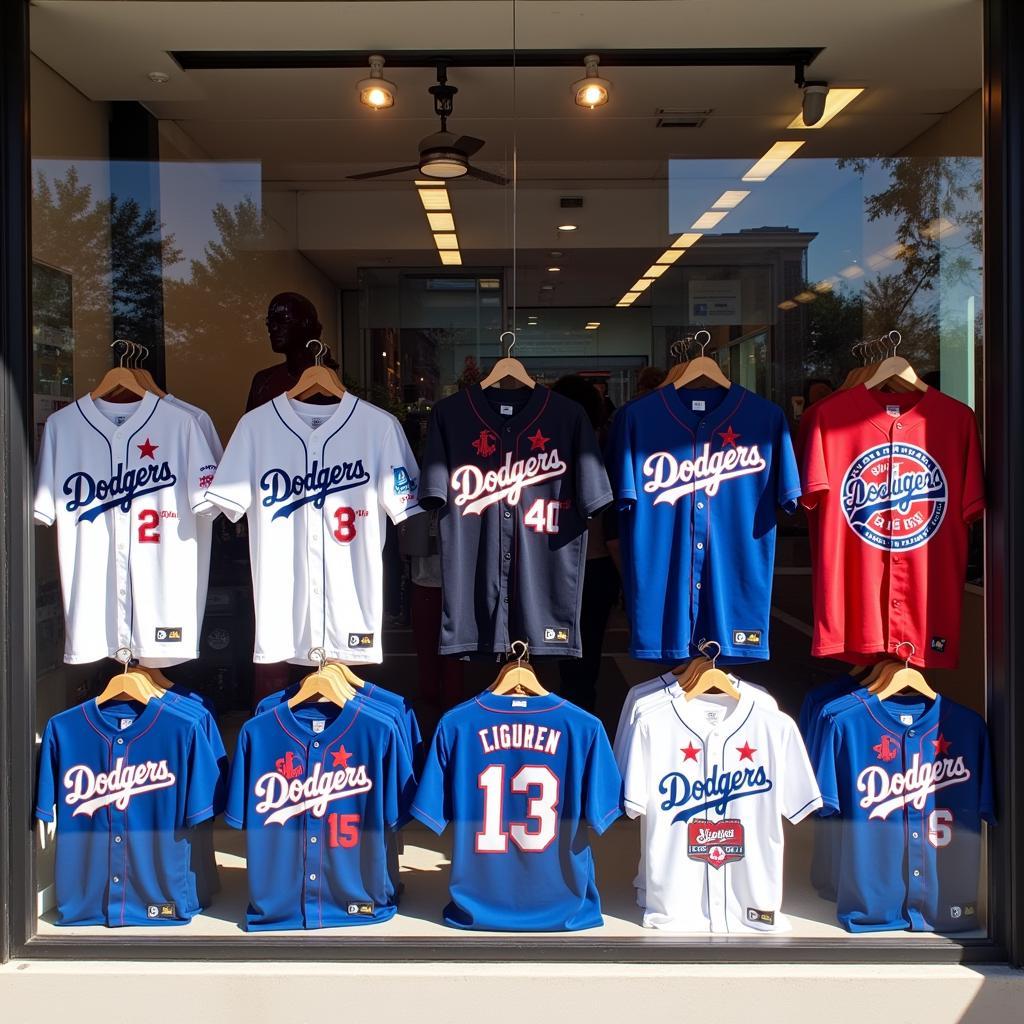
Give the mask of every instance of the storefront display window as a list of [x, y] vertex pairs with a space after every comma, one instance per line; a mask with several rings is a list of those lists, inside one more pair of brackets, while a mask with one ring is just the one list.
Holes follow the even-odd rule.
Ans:
[[[701, 28], [597, 5], [552, 35], [541, 3], [466, 4], [474, 13], [451, 39], [415, 4], [399, 25], [389, 4], [272, 6], [227, 30], [211, 5], [191, 5], [184, 33], [144, 4], [41, 4], [29, 17], [30, 73], [32, 684], [20, 729], [33, 737], [34, 771], [11, 779], [33, 820], [22, 887], [26, 942], [73, 950], [145, 943], [176, 956], [306, 956], [309, 941], [343, 956], [491, 957], [544, 947], [575, 959], [821, 956], [966, 957], [1001, 940], [1006, 761], [999, 707], [1009, 684], [985, 669], [993, 651], [991, 431], [1004, 425], [985, 399], [994, 360], [987, 309], [982, 8], [948, 3], [907, 22], [870, 3], [851, 34], [840, 11], [824, 11], [810, 40], [801, 13], [748, 12], [757, 32], [709, 8]], [[902, 59], [876, 52], [883, 36]]]

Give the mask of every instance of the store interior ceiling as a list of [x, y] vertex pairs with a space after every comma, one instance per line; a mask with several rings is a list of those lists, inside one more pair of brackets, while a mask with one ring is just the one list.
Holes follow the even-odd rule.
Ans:
[[[539, 292], [552, 251], [575, 253], [591, 271], [557, 280], [559, 306], [612, 303], [631, 270], [606, 273], [609, 258], [642, 272], [645, 259], [670, 242], [668, 179], [671, 160], [713, 161], [756, 160], [778, 139], [801, 138], [800, 159], [897, 154], [977, 93], [981, 79], [981, 0], [860, 0], [856, 5], [785, 0], [695, 0], [565, 3], [517, 1], [504, 2], [249, 3], [32, 0], [31, 45], [35, 54], [92, 101], [140, 101], [161, 123], [162, 145], [179, 159], [257, 165], [264, 206], [293, 244], [343, 287], [352, 286], [359, 266], [440, 266], [410, 175], [356, 182], [349, 175], [415, 161], [418, 141], [438, 128], [428, 87], [435, 82], [436, 68], [385, 67], [384, 75], [398, 86], [395, 107], [377, 112], [360, 105], [355, 85], [369, 68], [183, 70], [170, 55], [176, 51], [364, 51], [369, 54], [417, 50], [444, 54], [512, 49], [579, 53], [580, 67], [452, 67], [448, 80], [459, 89], [449, 128], [485, 140], [472, 164], [499, 175], [518, 176], [516, 231], [526, 300], [554, 301]], [[583, 75], [583, 56], [603, 49], [822, 48], [806, 77], [866, 91], [822, 130], [796, 132], [786, 128], [801, 108], [793, 67], [609, 67], [601, 72], [614, 83], [609, 105], [592, 110], [575, 106], [569, 84]], [[462, 178], [449, 183], [464, 267], [507, 265], [512, 236], [512, 189]], [[660, 111], [700, 112], [698, 128], [659, 128]], [[585, 199], [571, 236], [556, 229], [567, 219], [559, 201], [567, 195]], [[162, 85], [149, 80], [153, 71], [168, 76]]]

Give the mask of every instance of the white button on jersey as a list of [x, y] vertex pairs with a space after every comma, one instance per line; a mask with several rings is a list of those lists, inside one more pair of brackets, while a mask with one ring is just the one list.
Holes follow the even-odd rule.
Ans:
[[383, 602], [382, 561], [386, 514], [396, 524], [421, 511], [417, 500], [418, 468], [400, 425], [394, 417], [346, 392], [339, 404], [328, 406], [299, 402], [282, 395], [243, 416], [229, 442], [208, 496], [233, 522], [247, 514], [256, 611], [256, 663], [287, 661], [307, 663], [310, 649], [322, 646], [329, 657], [351, 663], [382, 661], [380, 634]]
[[203, 496], [216, 470], [215, 458], [191, 416], [148, 392], [141, 400], [128, 403], [95, 402], [88, 395], [52, 414], [45, 424], [38, 460], [34, 513], [37, 523], [56, 526], [66, 626], [65, 662], [84, 663], [114, 655], [119, 646], [127, 646], [146, 664], [164, 667], [197, 657], [198, 650], [196, 593], [200, 583], [197, 515], [211, 509]]
[[737, 702], [725, 697], [677, 698], [638, 719], [626, 757], [625, 808], [632, 817], [643, 816], [646, 835], [646, 897], [645, 926], [670, 930], [723, 933], [788, 930], [789, 923], [781, 912], [783, 873], [783, 815], [795, 824], [823, 803], [796, 724], [785, 714], [753, 700], [748, 689]]

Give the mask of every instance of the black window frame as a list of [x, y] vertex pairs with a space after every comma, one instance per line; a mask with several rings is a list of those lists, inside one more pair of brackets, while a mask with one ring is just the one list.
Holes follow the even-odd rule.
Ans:
[[29, 85], [29, 0], [0, 3], [0, 350], [3, 372], [0, 376], [0, 531], [0, 605], [4, 626], [0, 634], [0, 919], [0, 959], [218, 961], [315, 960], [401, 962], [499, 961], [696, 963], [714, 961], [778, 964], [810, 963], [1005, 964], [1024, 967], [1024, 685], [1019, 681], [1024, 653], [1024, 543], [1024, 515], [1024, 247], [1024, 61], [1024, 6], [1016, 0], [986, 0], [984, 79], [985, 452], [989, 498], [986, 532], [986, 683], [1001, 824], [990, 833], [989, 908], [990, 938], [974, 939], [884, 937], [861, 940], [776, 937], [687, 939], [659, 935], [640, 939], [599, 939], [562, 935], [538, 938], [451, 935], [442, 939], [376, 937], [362, 932], [341, 938], [301, 934], [236, 938], [138, 936], [40, 937], [35, 934], [34, 828], [33, 824], [35, 664], [31, 425], [32, 407]]

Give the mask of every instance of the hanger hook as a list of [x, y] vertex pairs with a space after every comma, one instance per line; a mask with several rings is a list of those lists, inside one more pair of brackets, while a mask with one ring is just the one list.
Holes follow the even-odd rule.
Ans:
[[887, 336], [889, 341], [891, 341], [893, 345], [893, 356], [895, 357], [899, 345], [902, 341], [902, 336], [900, 332], [894, 329], [889, 331]]
[[680, 340], [675, 340], [670, 347], [670, 354], [674, 360], [679, 361], [683, 351], [683, 342]]
[[[717, 659], [721, 652], [721, 644], [714, 640], [703, 640], [697, 647], [703, 655], [710, 660], [712, 664], [713, 669], [716, 665]], [[707, 649], [713, 645], [716, 649], [714, 656], [712, 657], [707, 654]]]
[[141, 355], [140, 362], [136, 364], [140, 366], [142, 361], [148, 361], [150, 353], [150, 348], [142, 344], [138, 345]]
[[111, 344], [111, 348], [120, 345], [121, 349], [119, 357], [119, 367], [124, 368], [125, 364], [125, 361], [131, 342], [125, 339], [117, 338]]
[[318, 338], [308, 339], [306, 346], [307, 350], [310, 346], [315, 344], [319, 346], [314, 358], [315, 365], [320, 367], [322, 360], [323, 354], [325, 347], [322, 341]]
[[124, 646], [117, 649], [115, 653], [116, 660], [122, 663], [123, 669], [123, 674], [128, 675], [128, 667], [132, 659], [132, 651], [130, 647]]
[[309, 660], [316, 664], [318, 673], [322, 673], [325, 664], [327, 660], [326, 650], [322, 647], [314, 647], [309, 650], [308, 654]]
[[894, 650], [894, 654], [898, 657], [900, 648], [905, 646], [910, 648], [910, 653], [904, 660], [905, 668], [909, 668], [911, 659], [916, 655], [916, 645], [912, 642], [908, 640], [904, 640], [897, 644]]
[[499, 341], [501, 344], [506, 336], [510, 336], [512, 340], [509, 344], [507, 351], [505, 353], [505, 357], [511, 357], [511, 352], [515, 345], [517, 340], [515, 332], [510, 330], [506, 330], [500, 334]]
[[[711, 341], [711, 333], [705, 329], [700, 329], [694, 336], [694, 340], [696, 344], [700, 345], [701, 355], [703, 357], [707, 346]], [[700, 340], [702, 335], [704, 336], [704, 341]]]

